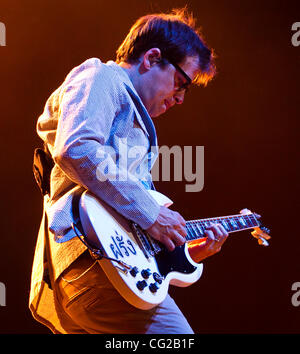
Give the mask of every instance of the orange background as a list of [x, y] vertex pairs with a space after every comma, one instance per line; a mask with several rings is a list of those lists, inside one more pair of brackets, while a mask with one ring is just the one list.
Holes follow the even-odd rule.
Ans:
[[299, 131], [300, 48], [292, 45], [292, 24], [300, 20], [300, 4], [292, 1], [182, 1], [178, 0], [150, 1], [129, 0], [125, 1], [30, 1], [0, 0], [0, 21], [6, 25], [6, 47], [0, 47], [1, 139], [1, 192], [0, 281], [6, 285], [7, 306], [0, 308], [0, 333], [50, 333], [47, 329], [33, 320], [27, 306], [31, 268], [35, 242], [42, 211], [42, 201], [32, 173], [32, 150], [41, 143], [35, 132], [36, 121], [50, 93], [57, 87], [72, 68], [90, 57], [98, 57], [103, 61], [114, 59], [116, 49], [137, 17], [150, 12], [164, 11], [188, 4], [202, 28], [208, 43], [216, 50], [218, 73], [216, 79], [205, 88], [195, 88], [187, 95], [184, 105], [176, 107], [155, 121], [160, 145], [205, 146], [205, 169], [204, 190], [198, 193], [185, 193], [185, 182], [156, 182], [156, 188], [174, 200], [174, 208], [187, 219], [228, 215], [233, 214], [246, 207], [262, 215], [265, 225], [271, 229], [272, 238], [270, 248], [261, 248], [247, 231], [232, 235], [219, 254], [205, 261], [203, 277], [195, 284], [186, 289], [172, 288], [171, 293], [197, 333], [299, 333], [300, 308], [291, 304], [292, 284], [300, 280], [299, 266], [300, 246], [297, 206], [299, 187], [298, 151]]

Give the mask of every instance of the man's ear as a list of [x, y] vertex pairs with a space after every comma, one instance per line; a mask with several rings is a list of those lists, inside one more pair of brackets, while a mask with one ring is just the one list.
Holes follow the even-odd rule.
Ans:
[[160, 62], [161, 60], [161, 52], [159, 48], [152, 48], [150, 49], [144, 53], [143, 58], [143, 65], [146, 70], [148, 70], [153, 66]]

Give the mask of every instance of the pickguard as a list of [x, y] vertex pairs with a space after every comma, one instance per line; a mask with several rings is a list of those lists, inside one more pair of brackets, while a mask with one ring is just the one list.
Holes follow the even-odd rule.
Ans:
[[168, 251], [164, 249], [155, 256], [155, 257], [160, 274], [165, 277], [169, 273], [173, 271], [182, 273], [186, 274], [190, 274], [194, 272], [197, 268], [190, 263], [185, 254], [185, 245], [177, 246], [174, 251]]

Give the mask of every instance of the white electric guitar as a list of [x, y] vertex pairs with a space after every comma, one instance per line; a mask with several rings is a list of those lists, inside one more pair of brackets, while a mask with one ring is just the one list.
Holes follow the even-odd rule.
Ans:
[[[166, 250], [164, 246], [152, 238], [137, 225], [127, 220], [119, 214], [115, 210], [87, 191], [82, 194], [79, 205], [81, 225], [72, 225], [76, 233], [85, 242], [93, 248], [100, 257], [99, 263], [111, 282], [121, 295], [132, 305], [141, 309], [149, 309], [159, 304], [165, 299], [170, 284], [182, 287], [189, 286], [198, 280], [202, 273], [203, 265], [193, 261], [189, 252], [189, 246], [195, 244], [195, 240], [205, 240], [205, 229], [209, 222], [221, 223], [229, 233], [249, 229], [254, 229], [252, 235], [258, 239], [259, 244], [267, 246], [269, 237], [267, 228], [261, 228], [256, 214], [249, 211], [245, 213], [224, 217], [187, 221], [186, 223], [187, 235], [185, 244], [176, 248], [171, 252]], [[161, 193], [151, 190], [151, 194], [160, 205], [170, 206], [173, 202]]]

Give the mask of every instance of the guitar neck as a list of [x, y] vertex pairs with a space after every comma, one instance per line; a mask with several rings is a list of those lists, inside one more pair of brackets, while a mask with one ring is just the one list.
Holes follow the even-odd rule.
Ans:
[[259, 223], [257, 219], [253, 213], [249, 213], [244, 215], [240, 214], [215, 218], [211, 218], [196, 220], [191, 220], [186, 222], [187, 235], [186, 239], [189, 241], [196, 240], [205, 237], [205, 231], [210, 223], [218, 223], [222, 225], [228, 233], [236, 232], [248, 229], [252, 229], [255, 227], [259, 227]]

